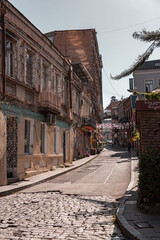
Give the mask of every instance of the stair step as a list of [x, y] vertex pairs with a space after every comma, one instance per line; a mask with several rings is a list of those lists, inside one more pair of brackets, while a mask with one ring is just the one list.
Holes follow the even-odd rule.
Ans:
[[11, 177], [13, 178], [8, 178], [7, 180], [9, 185], [10, 184], [20, 181], [19, 180], [19, 178], [17, 177]]

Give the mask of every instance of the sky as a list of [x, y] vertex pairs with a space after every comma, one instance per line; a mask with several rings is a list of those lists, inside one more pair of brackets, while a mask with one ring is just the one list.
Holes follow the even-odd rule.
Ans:
[[[105, 108], [110, 102], [111, 97], [114, 96], [119, 100], [123, 97], [124, 98], [131, 94], [126, 90], [129, 88], [129, 79], [133, 75], [117, 80], [111, 80], [110, 75], [114, 76], [119, 74], [133, 64], [140, 53], [141, 55], [149, 46], [149, 44], [140, 41], [133, 38], [132, 35], [135, 31], [140, 31], [144, 28], [149, 31], [158, 30], [160, 27], [160, 0], [10, 0], [11, 3], [26, 17], [43, 33], [57, 30], [88, 29], [92, 28], [96, 29], [99, 48], [99, 51], [102, 56], [103, 66], [102, 73], [103, 95], [103, 107]], [[160, 59], [160, 48], [157, 48], [150, 57], [149, 60], [153, 60]]]

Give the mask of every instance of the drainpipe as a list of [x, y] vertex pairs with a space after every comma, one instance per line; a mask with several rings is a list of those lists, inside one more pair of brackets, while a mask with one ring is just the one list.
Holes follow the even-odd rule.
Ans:
[[5, 18], [6, 10], [1, 4], [1, 19], [2, 35], [2, 83], [3, 81], [2, 87], [3, 85], [2, 92], [2, 97], [1, 99], [2, 101], [5, 100], [5, 88], [6, 82], [5, 67], [5, 61], [6, 45], [6, 37], [5, 22]]
[[69, 80], [69, 87], [70, 101], [70, 107], [72, 110], [72, 95], [71, 84], [72, 72], [71, 74], [72, 69], [70, 68], [68, 76]]

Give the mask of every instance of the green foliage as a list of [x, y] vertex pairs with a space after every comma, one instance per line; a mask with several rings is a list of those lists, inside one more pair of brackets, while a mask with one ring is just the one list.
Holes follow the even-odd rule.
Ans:
[[138, 182], [139, 188], [143, 196], [150, 199], [150, 202], [155, 202], [159, 200], [160, 196], [160, 151], [150, 150], [148, 150], [141, 154], [139, 158], [140, 159], [139, 164], [139, 184]]
[[146, 29], [142, 29], [142, 31], [138, 32], [134, 32], [132, 36], [133, 36], [133, 38], [146, 42], [154, 42], [155, 40], [157, 46], [159, 44], [160, 36], [160, 32], [159, 30], [153, 31], [147, 31]]
[[145, 93], [146, 99], [149, 100], [160, 100], [160, 92], [153, 92], [149, 93]]

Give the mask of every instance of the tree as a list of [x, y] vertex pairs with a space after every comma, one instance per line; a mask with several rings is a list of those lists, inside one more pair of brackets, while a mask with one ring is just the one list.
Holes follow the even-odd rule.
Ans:
[[115, 96], [112, 96], [111, 98], [111, 102], [113, 102], [118, 101]]
[[133, 36], [133, 38], [140, 40], [144, 42], [152, 42], [148, 49], [142, 54], [138, 56], [138, 57], [132, 65], [126, 70], [122, 71], [123, 72], [115, 76], [110, 75], [112, 79], [117, 80], [121, 79], [123, 77], [129, 76], [134, 71], [142, 65], [149, 57], [152, 53], [156, 47], [160, 47], [160, 30], [154, 31], [146, 31], [146, 29], [144, 29], [140, 32], [134, 32], [132, 36]]

